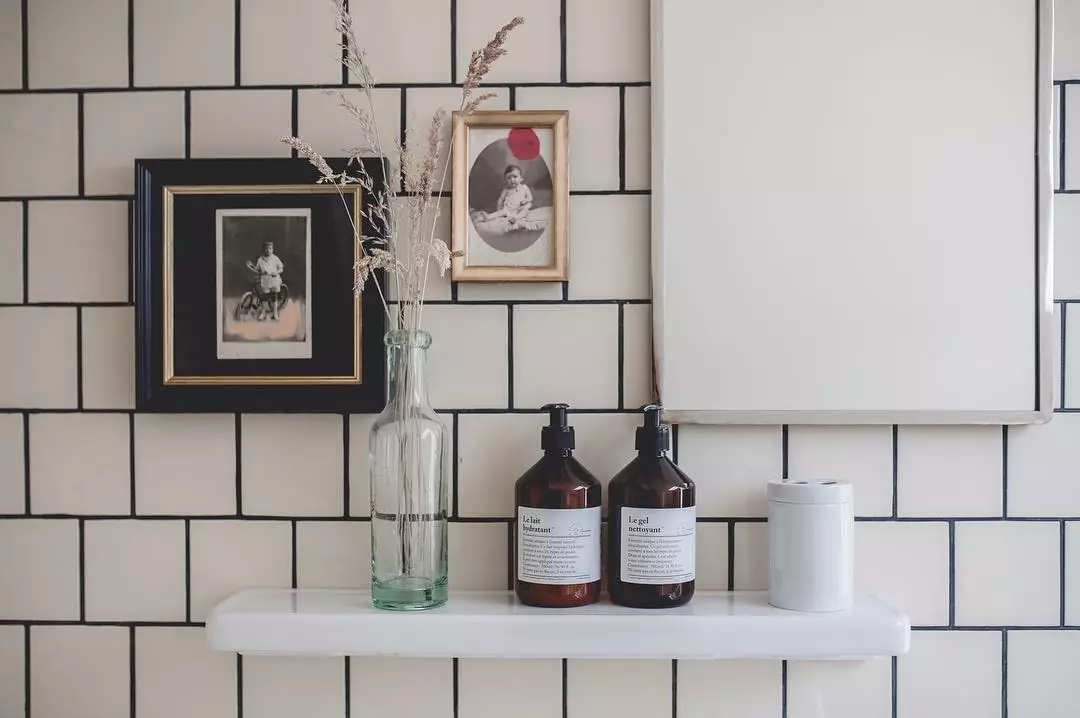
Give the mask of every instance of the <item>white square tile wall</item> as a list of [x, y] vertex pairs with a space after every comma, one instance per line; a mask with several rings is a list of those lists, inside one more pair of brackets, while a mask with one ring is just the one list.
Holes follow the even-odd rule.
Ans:
[[[1063, 410], [1045, 427], [898, 427], [894, 462], [892, 427], [680, 426], [679, 460], [699, 489], [698, 588], [762, 588], [766, 582], [765, 482], [783, 475], [846, 477], [857, 487], [857, 584], [907, 611], [916, 628], [910, 656], [856, 663], [494, 661], [345, 658], [318, 662], [247, 658], [207, 650], [202, 622], [215, 602], [248, 585], [365, 587], [369, 581], [368, 415], [134, 414], [134, 309], [129, 295], [132, 162], [137, 157], [287, 157], [277, 137], [294, 131], [331, 157], [364, 142], [333, 91], [358, 98], [358, 87], [343, 87], [330, 2], [289, 0], [32, 0], [0, 0], [0, 338], [0, 437], [0, 622], [0, 716], [22, 716], [29, 697], [34, 717], [154, 718], [320, 715], [373, 714], [550, 717], [565, 715], [783, 718], [885, 718], [935, 718], [1062, 718], [1075, 714], [1075, 630], [1080, 624], [1080, 422], [1080, 197], [1055, 194], [1055, 294], [1065, 330]], [[651, 162], [649, 10], [647, 0], [355, 0], [356, 28], [381, 87], [376, 92], [380, 127], [396, 140], [404, 122], [419, 130], [409, 145], [423, 145], [428, 117], [440, 104], [452, 110], [468, 55], [515, 13], [526, 17], [485, 88], [499, 94], [488, 109], [569, 109], [572, 189], [569, 283], [460, 285], [432, 274], [425, 320], [436, 341], [430, 354], [431, 397], [447, 422], [456, 498], [449, 542], [453, 590], [509, 586], [513, 481], [539, 456], [540, 403], [563, 400], [575, 405], [579, 457], [605, 484], [633, 455], [634, 409], [653, 399], [649, 258]], [[1057, 85], [1055, 153], [1064, 145], [1064, 188], [1080, 189], [1080, 96], [1076, 85]], [[1080, 80], [1080, 0], [1057, 0], [1054, 68], [1059, 80]], [[450, 236], [447, 197], [440, 233]]]

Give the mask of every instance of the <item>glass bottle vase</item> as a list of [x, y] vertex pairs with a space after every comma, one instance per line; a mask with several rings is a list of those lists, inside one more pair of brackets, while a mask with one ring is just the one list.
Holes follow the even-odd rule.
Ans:
[[448, 519], [447, 430], [428, 402], [426, 378], [426, 353], [432, 337], [425, 331], [395, 330], [385, 335], [387, 367], [387, 404], [372, 426], [370, 437], [371, 539], [372, 596], [375, 607], [392, 610], [422, 610], [442, 605], [447, 599], [447, 537]]

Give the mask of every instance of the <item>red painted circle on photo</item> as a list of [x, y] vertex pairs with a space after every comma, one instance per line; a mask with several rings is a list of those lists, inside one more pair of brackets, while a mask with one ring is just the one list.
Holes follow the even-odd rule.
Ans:
[[517, 127], [510, 130], [507, 140], [510, 151], [516, 159], [523, 161], [532, 160], [539, 156], [540, 150], [540, 142], [538, 136], [532, 129], [525, 127]]

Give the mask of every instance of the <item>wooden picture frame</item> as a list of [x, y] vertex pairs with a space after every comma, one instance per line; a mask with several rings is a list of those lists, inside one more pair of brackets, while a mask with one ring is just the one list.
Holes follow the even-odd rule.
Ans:
[[[378, 297], [372, 293], [355, 296], [353, 289], [354, 265], [362, 254], [350, 218], [359, 216], [365, 236], [376, 231], [368, 219], [369, 194], [357, 184], [340, 192], [333, 184], [317, 184], [318, 172], [302, 159], [207, 159], [203, 160], [137, 160], [136, 171], [134, 272], [136, 304], [137, 409], [141, 411], [302, 411], [379, 412], [385, 402], [385, 372], [382, 349], [385, 318]], [[363, 162], [379, 188], [384, 182], [384, 162], [375, 158]], [[335, 167], [343, 167], [345, 160], [330, 160]]]
[[452, 275], [453, 281], [480, 282], [556, 282], [567, 281], [569, 188], [568, 111], [479, 111], [464, 116], [454, 112], [452, 248], [454, 252]]

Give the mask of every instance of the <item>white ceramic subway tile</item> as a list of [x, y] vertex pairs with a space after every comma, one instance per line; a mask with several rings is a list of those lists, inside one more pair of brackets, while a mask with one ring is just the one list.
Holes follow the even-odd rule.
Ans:
[[[434, 229], [435, 237], [450, 243], [451, 235], [451, 205], [449, 199], [438, 200], [439, 215], [437, 219], [430, 215], [422, 222], [421, 238], [426, 242]], [[429, 264], [426, 280], [425, 300], [449, 300], [451, 296], [451, 275], [449, 270], [440, 274], [439, 268], [433, 262]], [[400, 197], [391, 203], [401, 209], [398, 215], [398, 236], [397, 253], [399, 257], [412, 257], [412, 244], [410, 240], [411, 222], [406, 198]], [[388, 275], [384, 291], [388, 298], [399, 299], [398, 283], [394, 277]]]
[[526, 23], [512, 32], [506, 44], [507, 54], [496, 61], [487, 78], [487, 82], [559, 82], [561, 69], [560, 50], [560, 0], [457, 0], [457, 78], [460, 82], [465, 75], [472, 52], [485, 46], [502, 26], [516, 16], [525, 16]]
[[568, 662], [567, 690], [568, 715], [574, 718], [624, 718], [629, 715], [648, 716], [664, 716], [671, 712], [671, 662], [656, 660], [572, 660]]
[[856, 525], [855, 579], [858, 590], [877, 595], [908, 615], [913, 626], [947, 626], [949, 618], [949, 546], [948, 524], [931, 522], [861, 522]]
[[[540, 440], [540, 429], [546, 422], [546, 416], [537, 414], [467, 414], [459, 416], [458, 441], [458, 512], [463, 517], [513, 517], [515, 513], [514, 494], [514, 482], [541, 457]], [[571, 417], [575, 424], [580, 414]]]
[[707, 661], [681, 660], [678, 664], [677, 710], [679, 718], [715, 718], [720, 715], [742, 718], [775, 718], [781, 714], [782, 694], [780, 661], [757, 660], [753, 661]]
[[134, 309], [130, 307], [84, 307], [82, 311], [82, 327], [83, 391], [84, 407], [92, 409], [133, 409], [135, 404], [135, 330]]
[[78, 716], [82, 718], [124, 718], [129, 716], [130, 675], [129, 666], [130, 654], [129, 629], [125, 627], [101, 626], [34, 626], [31, 630], [30, 653], [31, 702], [34, 716]]
[[352, 657], [350, 675], [351, 715], [423, 716], [427, 718], [450, 718], [454, 716], [452, 659], [397, 658], [368, 658]]
[[614, 190], [619, 188], [619, 101], [618, 88], [610, 87], [524, 87], [517, 91], [516, 104], [517, 110], [569, 110], [569, 126], [570, 190]]
[[628, 408], [641, 406], [654, 400], [652, 325], [652, 309], [650, 305], [636, 305], [630, 304], [623, 307], [623, 362], [624, 388], [623, 405]]
[[0, 626], [0, 715], [13, 716], [23, 715], [25, 711], [25, 640], [24, 632], [28, 629], [18, 625]]
[[123, 201], [77, 201], [39, 201], [29, 203], [28, 273], [29, 297], [30, 302], [61, 302], [126, 301], [128, 297], [129, 274], [128, 203]]
[[500, 590], [508, 587], [508, 524], [501, 523], [451, 523], [448, 532], [448, 561], [451, 568], [449, 575], [449, 586], [451, 590]]
[[344, 476], [343, 426], [341, 416], [292, 414], [274, 415], [253, 414], [242, 417], [242, 512], [251, 515], [335, 516], [343, 514]]
[[767, 513], [766, 488], [768, 481], [780, 478], [782, 471], [781, 427], [771, 426], [707, 426], [681, 425], [679, 429], [679, 464], [698, 486], [698, 515], [705, 516], [764, 517]]
[[695, 586], [697, 590], [728, 590], [728, 523], [703, 523], [696, 524], [696, 569]]
[[500, 306], [430, 306], [424, 310], [423, 323], [432, 336], [432, 345], [428, 352], [429, 395], [432, 405], [439, 409], [464, 408], [505, 408], [508, 400], [507, 334], [508, 330], [507, 308]]
[[0, 116], [4, 121], [3, 130], [0, 134], [0, 154], [5, 160], [0, 172], [0, 196], [73, 195], [78, 191], [78, 162], [77, 99], [75, 94], [62, 94], [20, 95], [13, 94], [0, 96]]
[[79, 618], [79, 592], [78, 525], [76, 520], [6, 519], [0, 522], [0, 574], [5, 578], [0, 583], [0, 618], [26, 620], [71, 620]]
[[124, 414], [37, 414], [30, 417], [31, 500], [33, 513], [96, 514], [127, 514], [130, 510], [130, 438], [129, 417]]
[[239, 590], [254, 587], [291, 587], [291, 527], [287, 521], [191, 521], [190, 537], [191, 620], [201, 621], [215, 605]]
[[118, 520], [114, 521], [92, 521], [85, 524], [85, 591], [86, 619], [93, 621], [184, 621], [186, 599], [184, 522], [177, 520], [165, 521]]
[[1064, 98], [1066, 105], [1066, 115], [1064, 130], [1066, 136], [1065, 159], [1065, 189], [1080, 189], [1080, 143], [1076, 142], [1075, 138], [1080, 137], [1080, 112], [1075, 111], [1080, 105], [1080, 85], [1065, 85], [1064, 90]]
[[885, 657], [872, 660], [856, 661], [794, 661], [789, 663], [787, 690], [789, 718], [819, 718], [824, 715], [833, 718], [890, 718], [892, 704], [891, 661]]
[[134, 81], [136, 86], [194, 86], [233, 85], [235, 77], [234, 45], [236, 0], [134, 0]]
[[961, 522], [956, 525], [955, 571], [956, 621], [957, 625], [1058, 625], [1060, 613], [1060, 531], [1058, 522]]
[[0, 406], [28, 408], [75, 408], [77, 404], [77, 389], [76, 310], [72, 308], [0, 307], [0, 337], [19, 337], [19, 341], [0, 342]]
[[451, 79], [451, 63], [450, 26], [451, 0], [398, 0], [391, 3], [375, 2], [353, 3], [351, 9], [359, 44], [366, 51], [368, 64], [376, 81], [382, 83], [433, 83], [446, 82]]
[[1054, 9], [1054, 80], [1080, 78], [1080, 46], [1074, 38], [1080, 37], [1080, 5], [1074, 2], [1057, 2]]
[[0, 4], [0, 89], [16, 89], [21, 87], [23, 70], [22, 59], [22, 24], [20, 3], [15, 0], [7, 0]]
[[1001, 426], [901, 426], [898, 431], [898, 512], [900, 516], [1000, 516], [1003, 510], [1002, 501], [1003, 462]]
[[1080, 625], [1080, 522], [1068, 522], [1066, 526], [1065, 563], [1065, 624], [1070, 625]]
[[370, 584], [370, 571], [371, 549], [370, 524], [366, 522], [319, 522], [297, 522], [297, 587], [334, 588], [367, 588]]
[[649, 197], [636, 195], [611, 195], [607, 196], [576, 196], [571, 198], [570, 217], [569, 298], [574, 299], [647, 299], [650, 295], [650, 210]]
[[854, 487], [854, 497], [856, 516], [890, 516], [892, 511], [892, 428], [887, 426], [791, 426], [788, 437], [789, 463], [789, 478], [796, 480], [817, 479], [837, 479], [851, 481]]
[[570, 403], [572, 408], [616, 408], [618, 403], [618, 308], [614, 305], [526, 305], [514, 307], [514, 407], [534, 408], [555, 401]]
[[[1066, 358], [1064, 369], [1065, 376], [1064, 397], [1064, 406], [1068, 408], [1080, 407], [1080, 305], [1074, 304], [1056, 306], [1058, 311], [1065, 311], [1065, 340], [1064, 353]], [[1058, 323], [1055, 327], [1058, 335], [1054, 345], [1060, 352], [1060, 315], [1057, 315]], [[1061, 365], [1060, 360], [1054, 365], [1060, 378]], [[1060, 379], [1054, 385], [1059, 386]]]
[[763, 522], [741, 522], [735, 524], [734, 565], [732, 590], [765, 590], [768, 586], [768, 531], [767, 524]]
[[177, 92], [95, 93], [87, 94], [84, 101], [85, 173], [86, 194], [131, 194], [134, 190], [133, 164], [135, 159], [148, 158], [182, 158], [184, 154], [184, 93]]
[[298, 716], [340, 716], [345, 714], [344, 658], [290, 658], [255, 656], [246, 656], [243, 663], [243, 697], [244, 712], [262, 718], [294, 718]]
[[[372, 156], [377, 154], [366, 138], [357, 121], [350, 112], [341, 106], [342, 97], [360, 107], [370, 116], [371, 107], [362, 91], [355, 88], [330, 90], [324, 89], [302, 89], [298, 91], [298, 135], [325, 157], [344, 157], [357, 148], [367, 148]], [[400, 136], [402, 89], [396, 88], [374, 89], [375, 117], [381, 136], [385, 136], [385, 150], [390, 151], [390, 139], [397, 141]]]
[[556, 300], [562, 298], [562, 284], [555, 282], [520, 282], [516, 283], [480, 282], [460, 282], [458, 286], [458, 299], [463, 301], [484, 300], [528, 301], [533, 300]]
[[504, 718], [509, 715], [518, 718], [558, 718], [562, 715], [561, 692], [555, 688], [561, 684], [561, 661], [556, 659], [520, 660], [492, 659], [460, 659], [458, 667], [458, 714], [472, 718]]
[[191, 157], [289, 157], [292, 151], [278, 139], [291, 133], [291, 96], [288, 90], [210, 90], [191, 92]]
[[0, 414], [0, 514], [22, 514], [25, 508], [25, 462], [23, 416], [12, 413]]
[[1008, 637], [1008, 710], [1011, 716], [1036, 716], [1040, 718], [1073, 718], [1080, 703], [1080, 683], [1076, 679], [1076, 666], [1080, 664], [1080, 633], [1072, 631], [1013, 631]]
[[312, 3], [307, 0], [244, 0], [240, 16], [241, 82], [246, 85], [259, 85], [340, 83], [342, 66], [337, 48], [341, 41], [341, 35], [336, 29], [336, 15], [333, 3]]
[[136, 715], [157, 718], [235, 718], [237, 707], [236, 684], [236, 655], [229, 653], [212, 651], [207, 644], [205, 630], [200, 627], [138, 627], [136, 631], [136, 705]]
[[[449, 156], [452, 121], [449, 113], [459, 108], [461, 100], [461, 91], [454, 88], [409, 88], [405, 94], [407, 116], [406, 133], [406, 144], [410, 151], [425, 156], [429, 143], [429, 131], [433, 116], [440, 108], [447, 113], [442, 132], [443, 142], [434, 173], [437, 182], [445, 176], [444, 190], [452, 189], [452, 172], [447, 170], [447, 161]], [[495, 87], [484, 87], [483, 93], [493, 93], [497, 96], [486, 101], [480, 108], [486, 110], [504, 110], [509, 108], [509, 93], [507, 88]]]
[[0, 303], [17, 303], [22, 301], [23, 291], [23, 278], [22, 274], [23, 258], [23, 205], [19, 202], [0, 202]]
[[586, 3], [572, 2], [567, 4], [567, 79], [576, 82], [625, 82], [648, 81], [650, 74], [650, 8], [648, 0], [592, 0]]
[[1080, 415], [1058, 413], [1047, 425], [1013, 426], [1008, 429], [1008, 473], [1009, 479], [1008, 512], [1010, 516], [1028, 517], [1080, 515], [1080, 485], [1075, 480], [1075, 467], [1080, 465], [1080, 443], [1075, 440], [1080, 427]]
[[370, 414], [350, 416], [349, 430], [350, 434], [349, 448], [350, 516], [370, 516], [370, 474], [369, 435], [375, 416]]
[[36, 0], [30, 3], [27, 23], [29, 82], [31, 88], [105, 87], [123, 87], [128, 85], [128, 55], [127, 50], [128, 2], [124, 0], [97, 0], [72, 3], [67, 0]]
[[237, 512], [236, 495], [235, 418], [231, 415], [137, 414], [135, 418], [135, 459], [136, 511], [142, 515], [225, 515]]
[[914, 632], [911, 637], [911, 652], [898, 658], [897, 718], [1001, 718], [1001, 695], [1002, 677], [1001, 634], [997, 632]]
[[650, 88], [646, 87], [626, 87], [624, 112], [625, 136], [624, 154], [625, 176], [625, 189], [630, 190], [648, 190], [651, 186], [651, 111]]

